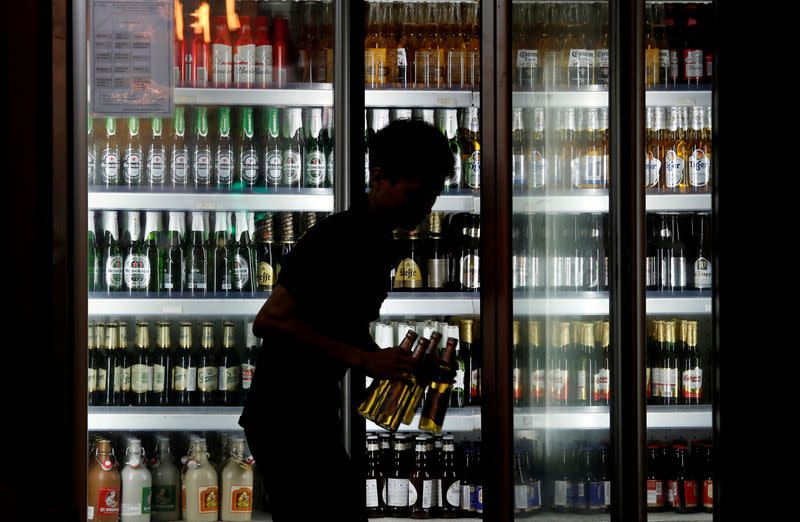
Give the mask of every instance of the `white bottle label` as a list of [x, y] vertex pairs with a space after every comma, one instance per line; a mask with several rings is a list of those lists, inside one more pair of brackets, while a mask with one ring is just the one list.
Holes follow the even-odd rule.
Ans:
[[229, 87], [231, 83], [232, 73], [232, 46], [221, 44], [212, 44], [212, 55], [214, 75], [213, 74], [214, 85], [217, 87]]
[[266, 155], [265, 159], [266, 165], [266, 171], [267, 183], [270, 185], [277, 185], [281, 182], [283, 173], [282, 172], [282, 166], [283, 160], [281, 151], [277, 150], [270, 150]]
[[253, 375], [255, 369], [255, 365], [245, 364], [247, 363], [241, 365], [242, 385], [243, 390], [249, 390], [251, 386]]
[[481, 159], [481, 155], [480, 151], [474, 151], [467, 159], [465, 163], [466, 177], [466, 182], [468, 187], [474, 189], [478, 189], [480, 185]]
[[377, 484], [377, 479], [366, 479], [366, 506], [369, 508], [375, 508], [379, 507], [378, 489]]
[[460, 481], [455, 481], [449, 486], [445, 496], [448, 506], [455, 507], [461, 507], [461, 485]]
[[554, 505], [560, 507], [567, 507], [568, 505], [567, 501], [568, 481], [558, 480], [555, 483], [554, 501]]
[[135, 393], [145, 393], [151, 391], [153, 388], [153, 368], [154, 367], [140, 364], [134, 364], [131, 369], [131, 390]]
[[283, 183], [290, 185], [295, 185], [301, 180], [302, 162], [300, 153], [294, 150], [286, 150], [283, 154], [283, 163], [282, 167], [283, 177]]
[[684, 161], [678, 156], [674, 150], [668, 150], [665, 158], [666, 182], [667, 187], [672, 188], [677, 187], [682, 182], [684, 175]]
[[326, 172], [328, 183], [333, 187], [334, 179], [334, 165], [335, 167], [334, 158], [335, 155], [332, 149], [326, 160]]
[[[434, 493], [434, 480], [424, 480], [423, 482], [422, 503], [422, 507], [425, 509], [433, 507]], [[414, 504], [410, 502], [411, 506]]]
[[664, 397], [669, 397], [678, 398], [678, 372], [677, 368], [662, 368], [661, 375], [663, 380], [662, 395]]
[[122, 284], [123, 274], [122, 260], [121, 256], [109, 256], [106, 261], [105, 272], [106, 284], [111, 288], [120, 288]]
[[92, 506], [87, 506], [87, 520], [93, 520], [94, 518], [94, 507]]
[[646, 178], [645, 182], [647, 187], [654, 187], [658, 185], [659, 179], [659, 175], [661, 167], [661, 161], [657, 158], [648, 156], [645, 163], [646, 169]]
[[273, 71], [273, 50], [272, 45], [261, 45], [256, 47], [255, 52], [255, 81], [257, 87], [265, 87], [272, 83]]
[[528, 162], [531, 167], [531, 183], [533, 187], [539, 188], [544, 186], [545, 180], [546, 160], [540, 151], [534, 150], [531, 154], [531, 160]]
[[88, 151], [87, 157], [88, 175], [88, 179], [91, 183], [95, 179], [96, 173], [96, 153], [93, 149]]
[[220, 374], [220, 390], [227, 391], [236, 391], [240, 380], [240, 369], [237, 365], [233, 367], [221, 367]]
[[240, 159], [242, 181], [252, 185], [256, 183], [258, 178], [258, 158], [255, 150], [251, 149], [247, 149], [242, 152]]
[[248, 45], [239, 45], [236, 49], [236, 53], [233, 57], [234, 69], [234, 82], [237, 87], [249, 87], [253, 86], [255, 82], [256, 52], [256, 47], [253, 43]]
[[683, 382], [683, 398], [701, 398], [703, 378], [702, 377], [703, 372], [701, 368], [695, 367], [694, 369], [688, 370], [683, 372], [682, 380]]
[[595, 54], [594, 50], [586, 49], [571, 49], [569, 57], [569, 67], [593, 67], [595, 64]]
[[398, 48], [397, 51], [397, 63], [398, 67], [406, 67], [407, 65], [407, 56], [406, 49], [404, 48]]
[[147, 177], [150, 184], [158, 185], [163, 184], [165, 180], [166, 162], [166, 155], [164, 149], [152, 149], [148, 152], [147, 167]]
[[712, 268], [711, 263], [707, 258], [699, 257], [694, 265], [694, 287], [697, 289], [707, 289], [711, 288], [712, 282]]
[[528, 486], [524, 485], [515, 485], [514, 488], [515, 505], [515, 509], [520, 510], [525, 510], [528, 506]]
[[471, 503], [472, 493], [472, 487], [468, 485], [463, 485], [462, 488], [461, 500], [462, 504], [461, 503], [461, 508], [466, 511], [474, 511], [474, 507]]
[[531, 68], [539, 66], [539, 51], [535, 49], [519, 49], [517, 52], [517, 57], [516, 68]]
[[230, 185], [233, 181], [233, 155], [231, 150], [227, 148], [223, 148], [218, 150], [216, 154], [216, 169], [217, 183], [223, 185]]
[[130, 148], [125, 151], [123, 159], [123, 173], [124, 181], [129, 184], [137, 184], [141, 182], [142, 174], [142, 154], [141, 149], [135, 148]]
[[389, 478], [387, 481], [387, 505], [394, 507], [405, 507], [409, 506], [409, 483], [408, 479]]
[[308, 154], [306, 158], [306, 167], [304, 185], [308, 187], [322, 186], [324, 183], [326, 171], [326, 163], [324, 153], [317, 150]]
[[101, 179], [103, 183], [116, 184], [119, 182], [119, 151], [115, 148], [108, 148], [103, 150], [101, 157], [101, 161], [100, 165], [101, 169]]
[[233, 257], [233, 285], [235, 289], [241, 290], [246, 287], [251, 278], [250, 275], [250, 269], [248, 260], [238, 254]]
[[686, 79], [697, 79], [702, 78], [704, 66], [703, 59], [703, 50], [684, 50], [685, 60], [684, 59], [685, 66], [685, 75]]
[[172, 179], [173, 183], [180, 185], [182, 184], [186, 184], [188, 180], [188, 168], [189, 162], [188, 157], [188, 153], [186, 149], [177, 149], [171, 153], [171, 165]]
[[197, 387], [200, 391], [209, 392], [217, 390], [218, 380], [218, 368], [214, 366], [206, 366], [198, 368], [197, 373]]
[[153, 383], [152, 390], [154, 393], [165, 392], [165, 367], [156, 363], [153, 367]]
[[418, 497], [418, 493], [413, 483], [409, 479], [408, 484], [408, 505], [412, 506], [417, 503]]
[[127, 287], [134, 290], [146, 289], [149, 285], [151, 277], [151, 265], [148, 257], [140, 255], [131, 255], [126, 257], [124, 264], [124, 280]]
[[696, 149], [689, 158], [690, 185], [697, 187], [701, 187], [707, 185], [709, 180], [710, 166], [710, 161], [703, 149]]
[[609, 49], [597, 49], [595, 54], [596, 54], [597, 67], [609, 67]]
[[197, 367], [189, 367], [187, 372], [186, 391], [195, 391], [197, 388]]
[[670, 56], [669, 49], [660, 49], [659, 52], [659, 61], [660, 67], [664, 68], [668, 68], [670, 65]]
[[211, 171], [211, 160], [210, 151], [206, 148], [196, 149], [194, 156], [194, 161], [193, 166], [195, 182], [200, 185], [206, 185], [210, 183]]

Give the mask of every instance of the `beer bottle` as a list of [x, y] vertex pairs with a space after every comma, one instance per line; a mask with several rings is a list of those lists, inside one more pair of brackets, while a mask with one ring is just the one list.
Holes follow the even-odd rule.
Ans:
[[127, 212], [127, 223], [126, 230], [122, 239], [124, 244], [127, 245], [123, 265], [123, 277], [126, 290], [130, 293], [135, 292], [143, 292], [149, 287], [151, 276], [151, 272], [149, 258], [143, 255], [143, 250], [141, 240], [141, 235], [140, 216], [138, 211]]
[[302, 186], [303, 152], [304, 145], [303, 140], [302, 109], [298, 108], [287, 108], [284, 115], [283, 138], [281, 143], [282, 157], [282, 186], [298, 188]]
[[96, 177], [97, 171], [97, 145], [95, 142], [94, 121], [89, 112], [87, 110], [87, 185], [91, 186], [97, 183]]
[[470, 447], [464, 450], [464, 478], [461, 484], [461, 516], [468, 518], [476, 518], [477, 512], [476, 492], [477, 488], [475, 467], [476, 465], [476, 454], [474, 449]]
[[525, 370], [524, 357], [521, 346], [520, 321], [514, 320], [512, 326], [512, 380], [513, 400], [515, 406], [523, 406], [527, 403], [524, 391], [527, 387], [527, 383], [525, 377]]
[[681, 396], [683, 404], [701, 404], [703, 397], [703, 362], [697, 347], [697, 321], [687, 321], [686, 342], [686, 352], [684, 356], [682, 370], [682, 377]]
[[442, 237], [442, 213], [434, 212], [430, 214], [428, 237], [426, 241], [425, 254], [426, 281], [425, 285], [429, 291], [444, 291], [448, 281], [447, 259], [444, 244]]
[[679, 355], [676, 346], [676, 323], [673, 321], [667, 321], [663, 323], [664, 333], [661, 350], [662, 354], [660, 368], [662, 384], [661, 391], [661, 403], [667, 405], [674, 405], [679, 403], [680, 383], [678, 376], [681, 367]]
[[321, 137], [325, 157], [326, 171], [326, 179], [327, 187], [333, 187], [335, 174], [335, 137], [334, 133], [335, 123], [333, 109], [332, 107], [323, 107], [322, 120], [323, 127]]
[[706, 227], [708, 222], [709, 214], [703, 213], [699, 213], [697, 219], [698, 225], [696, 234], [697, 240], [696, 253], [694, 257], [693, 268], [693, 287], [699, 290], [707, 290], [711, 288], [712, 284], [712, 266], [708, 249], [706, 242]]
[[396, 43], [397, 47], [396, 66], [396, 71], [394, 75], [394, 87], [403, 89], [413, 85], [414, 63], [414, 52], [418, 43], [414, 33], [415, 23], [415, 18], [414, 5], [408, 1], [397, 5], [396, 21], [398, 25]]
[[201, 348], [197, 358], [197, 385], [196, 404], [204, 406], [215, 405], [218, 388], [218, 366], [214, 350], [214, 340], [213, 323], [209, 322], [202, 322], [201, 344]]
[[[610, 60], [608, 30], [608, 7], [602, 4], [594, 4], [595, 11], [594, 15], [601, 21], [601, 29], [599, 37], [595, 44], [595, 63], [593, 84], [607, 87], [609, 83]], [[586, 27], [590, 25], [589, 19], [584, 21], [587, 22]]]
[[594, 328], [595, 338], [593, 364], [592, 386], [591, 405], [596, 405], [605, 406], [609, 405], [610, 395], [610, 359], [611, 355], [610, 338], [610, 325], [608, 321], [597, 321]]
[[462, 181], [462, 164], [461, 145], [458, 138], [458, 121], [456, 109], [444, 109], [439, 113], [443, 116], [439, 122], [439, 129], [448, 140], [451, 152], [454, 156], [454, 167], [453, 174], [445, 178], [444, 186], [446, 190], [460, 188]]
[[278, 107], [268, 107], [266, 110], [266, 131], [263, 141], [265, 143], [263, 168], [267, 187], [276, 187], [281, 186], [283, 173], [282, 170], [283, 158], [280, 135], [278, 117]]
[[519, 215], [514, 215], [512, 219], [512, 290], [524, 289], [528, 287], [530, 282], [528, 271], [528, 259], [526, 245], [524, 241], [525, 237], [527, 221], [527, 216]]
[[702, 507], [701, 511], [713, 513], [713, 484], [714, 480], [713, 453], [713, 448], [711, 442], [706, 442], [703, 446], [703, 458], [701, 475], [702, 483], [697, 485], [701, 487], [700, 502]]
[[571, 512], [574, 508], [577, 495], [577, 482], [574, 475], [571, 471], [575, 463], [572, 452], [566, 442], [562, 442], [558, 455], [558, 458], [554, 480], [553, 497], [552, 507], [554, 511], [561, 513]]
[[408, 239], [405, 243], [405, 252], [402, 256], [396, 272], [395, 289], [399, 289], [397, 284], [401, 282], [401, 288], [406, 291], [410, 292], [423, 290], [424, 286], [425, 276], [422, 270], [422, 258], [423, 254], [420, 240], [416, 229], [408, 232]]
[[545, 362], [546, 358], [541, 340], [541, 321], [530, 320], [527, 324], [528, 334], [528, 363], [529, 367], [526, 373], [528, 380], [523, 405], [542, 406], [545, 404], [546, 396], [546, 369]]
[[218, 188], [230, 188], [235, 178], [234, 172], [236, 163], [234, 159], [233, 142], [231, 136], [231, 116], [229, 107], [220, 107], [218, 110], [218, 134], [212, 155], [213, 171], [213, 178]]
[[417, 378], [415, 385], [411, 391], [404, 411], [403, 424], [411, 424], [415, 413], [427, 388], [434, 376], [435, 372], [439, 365], [440, 359], [437, 350], [442, 337], [441, 333], [434, 331], [430, 334], [430, 341], [424, 352], [421, 367], [420, 374]]
[[238, 88], [250, 88], [255, 87], [256, 47], [253, 38], [250, 16], [239, 16], [240, 28], [233, 55], [233, 77], [234, 85]]
[[464, 237], [464, 241], [459, 258], [460, 290], [464, 292], [476, 292], [480, 290], [480, 272], [479, 268], [480, 252], [480, 217], [474, 214], [470, 214], [465, 217]]
[[311, 108], [309, 111], [309, 127], [308, 134], [305, 141], [303, 175], [303, 187], [312, 188], [320, 188], [325, 186], [326, 172], [326, 158], [324, 149], [320, 134], [322, 127], [322, 108]]
[[107, 340], [106, 345], [109, 353], [109, 357], [113, 357], [113, 376], [109, 381], [113, 385], [112, 396], [112, 400], [108, 405], [121, 406], [127, 405], [127, 395], [126, 384], [129, 388], [129, 378], [126, 379], [125, 373], [130, 371], [128, 359], [125, 348], [121, 346], [121, 339], [126, 338], [126, 333], [120, 331], [121, 324], [111, 322], [107, 324], [106, 329]]
[[647, 475], [646, 479], [647, 506], [647, 512], [659, 512], [663, 510], [665, 505], [665, 496], [663, 488], [663, 481], [661, 459], [661, 445], [656, 441], [648, 443], [647, 449], [648, 455], [646, 471]]
[[580, 108], [568, 107], [561, 112], [562, 118], [560, 136], [561, 149], [558, 157], [559, 169], [552, 171], [555, 178], [551, 184], [551, 189], [558, 190], [570, 190], [578, 184], [581, 168], [581, 149], [579, 127], [577, 121], [577, 115], [581, 113]]
[[387, 498], [386, 502], [388, 514], [394, 517], [406, 517], [410, 514], [409, 481], [410, 471], [405, 464], [403, 455], [406, 437], [403, 435], [398, 435], [395, 439], [392, 460], [391, 471], [386, 481], [387, 487]]
[[136, 406], [145, 406], [149, 404], [149, 397], [153, 388], [153, 364], [150, 357], [149, 323], [145, 322], [137, 322], [137, 327], [136, 346], [137, 350], [131, 365], [131, 389], [130, 404]]
[[698, 494], [697, 483], [688, 468], [688, 460], [687, 447], [685, 443], [681, 442], [674, 445], [675, 456], [675, 465], [674, 474], [672, 480], [672, 492], [673, 502], [672, 506], [677, 513], [692, 513], [697, 511], [698, 505]]
[[680, 223], [678, 213], [671, 215], [671, 246], [669, 258], [670, 262], [669, 273], [669, 290], [674, 291], [682, 291], [688, 288], [688, 275], [687, 271], [688, 267], [685, 244], [681, 241], [680, 232]]
[[111, 441], [101, 437], [94, 443], [87, 476], [87, 504], [89, 513], [92, 514], [91, 520], [98, 522], [115, 522], [119, 520], [121, 499], [121, 480], [116, 459], [113, 452]]
[[219, 358], [218, 377], [218, 398], [217, 403], [222, 406], [234, 406], [239, 405], [240, 393], [239, 385], [240, 383], [240, 370], [239, 359], [236, 351], [234, 333], [234, 323], [226, 320], [223, 324], [224, 328], [223, 337], [223, 349]]
[[576, 450], [576, 467], [577, 479], [575, 485], [575, 499], [572, 511], [576, 513], [588, 513], [590, 510], [590, 492], [592, 477], [592, 452], [591, 448], [585, 447]]
[[294, 224], [294, 215], [290, 212], [284, 212], [281, 216], [281, 229], [280, 256], [276, 264], [277, 266], [275, 277], [277, 283], [279, 276], [282, 262], [291, 251], [295, 243]]
[[[435, 380], [431, 382], [426, 394], [419, 424], [419, 429], [423, 431], [427, 431], [435, 433], [441, 433], [452, 390], [452, 383], [448, 381]], [[439, 363], [440, 371], [449, 371], [453, 370], [456, 347], [459, 344], [457, 339], [450, 337], [449, 336], [444, 353]]]
[[206, 293], [207, 289], [208, 275], [208, 255], [204, 233], [205, 229], [203, 212], [192, 212], [192, 227], [188, 242], [186, 254], [186, 287], [189, 292], [193, 294], [198, 293]]
[[457, 518], [461, 516], [461, 487], [460, 474], [457, 468], [454, 439], [452, 435], [445, 435], [443, 439], [443, 449], [441, 463], [441, 474], [442, 480], [440, 489], [442, 498], [441, 513], [443, 518]]
[[212, 68], [211, 75], [214, 87], [219, 88], [226, 88], [231, 87], [232, 82], [233, 62], [233, 48], [227, 22], [226, 17], [222, 16], [214, 16], [214, 42], [212, 46]]
[[426, 450], [426, 437], [417, 435], [415, 449], [415, 465], [408, 479], [409, 485], [409, 494], [410, 518], [415, 519], [425, 519], [430, 518], [432, 509], [434, 505], [434, 480], [430, 473], [428, 460], [429, 456]]
[[512, 29], [512, 43], [515, 62], [513, 71], [514, 81], [514, 90], [531, 91], [537, 88], [541, 78], [541, 64], [539, 52], [536, 44], [542, 41], [536, 38], [539, 34], [534, 33], [532, 26], [534, 11], [530, 4], [516, 6], [517, 12], [514, 17], [514, 23]]
[[646, 6], [646, 15], [645, 58], [645, 84], [648, 89], [660, 85], [659, 77], [660, 69], [660, 51], [656, 39], [653, 12], [653, 3]]
[[[447, 36], [445, 44], [446, 54], [446, 80], [445, 84], [448, 89], [463, 89], [466, 85], [465, 71], [466, 63], [466, 44], [463, 32], [463, 26], [461, 22], [461, 3], [452, 2], [447, 5]], [[440, 25], [440, 31], [444, 32], [445, 28]]]
[[192, 163], [193, 181], [195, 187], [208, 187], [211, 183], [212, 159], [208, 133], [208, 112], [206, 107], [197, 107], [195, 110], [195, 132], [192, 156]]
[[659, 51], [658, 67], [660, 72], [658, 74], [659, 84], [662, 88], [667, 88], [670, 83], [670, 53], [671, 51], [667, 36], [664, 13], [664, 6], [660, 4], [653, 4], [653, 28], [655, 44]]
[[95, 234], [95, 212], [89, 209], [87, 222], [88, 226], [87, 241], [88, 290], [90, 292], [99, 291], [103, 286], [101, 280], [103, 273], [101, 266], [102, 258], [102, 254], [98, 246]]
[[663, 181], [664, 171], [662, 161], [665, 155], [664, 146], [664, 134], [666, 130], [664, 122], [665, 116], [665, 111], [664, 107], [647, 107], [647, 124], [649, 122], [646, 140], [646, 152], [645, 167], [646, 171], [645, 180], [645, 185], [647, 189], [656, 190], [663, 186]]
[[569, 355], [571, 342], [570, 322], [564, 322], [555, 323], [554, 340], [555, 338], [554, 353], [551, 363], [549, 391], [550, 389], [550, 404], [556, 406], [562, 406], [571, 405], [570, 402], [572, 383], [570, 383], [571, 371], [571, 359]]
[[466, 42], [465, 69], [465, 87], [477, 90], [480, 88], [481, 67], [480, 50], [481, 43], [479, 25], [479, 3], [462, 3], [462, 8], [466, 9], [466, 18], [464, 21], [464, 38]]
[[155, 522], [166, 522], [180, 519], [181, 500], [180, 473], [173, 461], [170, 449], [170, 438], [165, 436], [155, 436], [155, 443], [156, 448], [151, 469], [153, 489], [151, 520]]
[[683, 191], [681, 187], [686, 186], [685, 173], [687, 157], [687, 145], [683, 137], [681, 107], [670, 107], [670, 119], [668, 141], [665, 151], [665, 177], [663, 189], [672, 192]]
[[387, 478], [392, 474], [393, 454], [391, 435], [387, 432], [379, 432], [380, 450], [380, 467], [384, 480], [382, 489], [380, 491], [380, 496], [384, 510], [385, 512], [387, 508]]
[[660, 283], [660, 277], [658, 249], [660, 238], [660, 233], [659, 224], [656, 220], [657, 214], [646, 214], [647, 239], [646, 240], [646, 259], [645, 282], [647, 291], [658, 290]]
[[691, 151], [689, 158], [689, 183], [695, 192], [708, 192], [711, 171], [710, 164], [710, 159], [711, 145], [710, 141], [705, 135], [705, 108], [698, 106], [692, 107], [692, 129], [688, 138], [688, 146]]
[[116, 343], [111, 347], [111, 341], [117, 338], [116, 325], [114, 325], [114, 333], [109, 333], [110, 328], [104, 323], [100, 322], [95, 325], [95, 336], [99, 349], [98, 348], [99, 361], [97, 379], [97, 388], [98, 394], [97, 405], [113, 406], [114, 373], [116, 353]]
[[173, 133], [170, 154], [170, 175], [172, 185], [185, 187], [188, 183], [189, 173], [189, 155], [185, 137], [186, 126], [185, 125], [185, 107], [175, 107], [175, 117], [173, 121]]
[[464, 180], [464, 188], [475, 190], [480, 188], [481, 159], [480, 130], [480, 122], [479, 109], [476, 107], [470, 107], [464, 110], [462, 128], [463, 132], [462, 141], [462, 169]]
[[521, 460], [520, 464], [522, 468], [522, 472], [525, 477], [527, 486], [527, 505], [525, 509], [525, 513], [535, 514], [541, 512], [542, 508], [542, 485], [532, 464], [532, 458], [528, 449], [524, 449], [521, 454]]
[[257, 272], [257, 291], [262, 292], [268, 292], [272, 291], [275, 280], [274, 268], [277, 254], [274, 249], [273, 213], [269, 212], [259, 212], [256, 216], [256, 232]]
[[648, 320], [648, 343], [646, 359], [646, 390], [647, 404], [650, 405], [660, 404], [661, 390], [661, 373], [660, 375], [661, 356], [660, 352], [663, 336], [663, 328], [662, 321], [656, 320]]
[[253, 323], [250, 321], [246, 323], [246, 329], [245, 333], [246, 339], [246, 343], [244, 355], [241, 366], [241, 395], [240, 404], [245, 404], [252, 382], [253, 377], [257, 362], [260, 343], [253, 333]]
[[686, 12], [682, 64], [683, 62], [682, 79], [689, 88], [698, 88], [703, 81], [705, 74], [705, 58], [703, 49], [700, 41], [701, 37], [698, 25], [698, 19], [697, 6], [692, 5], [688, 5], [684, 7]]
[[231, 289], [231, 280], [232, 266], [231, 251], [228, 244], [228, 212], [215, 212], [215, 228], [211, 264], [213, 271], [213, 290], [214, 292], [227, 294]]
[[578, 4], [572, 4], [566, 8], [565, 19], [565, 33], [564, 46], [562, 52], [562, 66], [565, 72], [561, 74], [567, 79], [567, 86], [572, 89], [585, 87], [593, 83], [593, 76], [595, 65], [595, 53], [586, 40], [586, 34], [581, 30]]
[[98, 375], [101, 362], [101, 358], [98, 352], [95, 331], [95, 327], [93, 323], [89, 323], [88, 326], [87, 338], [88, 352], [87, 358], [88, 376], [87, 401], [90, 406], [99, 405], [100, 395], [98, 392]]
[[452, 324], [447, 327], [447, 334], [448, 339], [453, 338], [456, 342], [456, 346], [452, 362], [452, 366], [456, 373], [455, 380], [452, 384], [449, 407], [460, 408], [466, 406], [468, 397], [465, 389], [466, 367], [466, 363], [462, 353], [462, 348], [459, 343], [460, 335], [460, 328], [458, 324]]
[[171, 385], [174, 404], [180, 406], [189, 406], [195, 404], [195, 397], [197, 381], [197, 366], [193, 352], [192, 345], [192, 322], [180, 322], [180, 330], [179, 349], [174, 359], [171, 378]]
[[542, 189], [545, 185], [547, 177], [547, 171], [550, 167], [547, 164], [545, 157], [545, 113], [544, 108], [538, 107], [533, 109], [533, 129], [530, 135], [529, 147], [527, 149], [523, 176], [524, 176], [523, 188], [534, 189]]
[[244, 293], [251, 293], [254, 289], [254, 280], [256, 256], [250, 234], [247, 212], [238, 210], [235, 214], [236, 220], [236, 236], [232, 244], [231, 257], [231, 276], [232, 290]]
[[368, 189], [370, 186], [370, 174], [369, 153], [369, 149], [370, 135], [367, 120], [367, 113], [368, 109], [365, 108], [364, 113], [364, 147], [365, 155], [364, 159], [365, 181], [365, 189]]
[[118, 211], [103, 211], [102, 219], [104, 232], [102, 257], [103, 275], [102, 289], [107, 292], [117, 292], [122, 290], [123, 284], [123, 260], [120, 247], [118, 241], [119, 234], [118, 221]]
[[366, 488], [366, 500], [367, 514], [371, 517], [381, 517], [384, 513], [384, 501], [382, 493], [385, 480], [381, 466], [381, 460], [380, 449], [377, 435], [369, 435], [367, 438], [367, 468], [365, 476]]
[[608, 476], [608, 450], [604, 445], [594, 451], [592, 471], [590, 476], [588, 496], [587, 500], [589, 512], [593, 513], [606, 512], [610, 511], [611, 497], [611, 483]]
[[140, 129], [139, 118], [135, 117], [128, 118], [128, 138], [123, 155], [123, 179], [125, 184], [129, 186], [136, 186], [141, 185], [142, 181], [143, 158], [140, 134]]
[[[392, 381], [388, 384], [382, 397], [373, 409], [374, 422], [388, 431], [396, 431], [405, 416], [406, 409], [419, 379], [413, 374], [408, 374], [406, 379]], [[414, 363], [421, 363], [424, 355], [430, 343], [428, 339], [420, 336], [415, 350], [412, 355]]]
[[527, 133], [523, 121], [523, 109], [515, 106], [512, 110], [512, 188], [516, 190], [522, 190], [528, 185], [526, 160], [528, 156], [527, 151], [529, 144]]
[[591, 354], [594, 350], [595, 338], [594, 323], [588, 322], [579, 323], [578, 331], [581, 337], [576, 338], [574, 350], [575, 355], [574, 380], [574, 404], [580, 406], [591, 405], [592, 385], [593, 378], [596, 372], [595, 365], [595, 361]]
[[668, 215], [662, 214], [659, 218], [660, 222], [658, 230], [659, 238], [657, 245], [658, 288], [661, 291], [667, 291], [671, 289], [672, 276], [671, 275], [673, 246], [672, 235], [672, 231], [668, 221]]
[[257, 185], [259, 180], [259, 164], [257, 144], [254, 134], [254, 128], [253, 107], [245, 107], [241, 109], [241, 123], [239, 153], [238, 166], [239, 181], [243, 187], [253, 187]]
[[108, 187], [118, 185], [120, 180], [120, 167], [121, 160], [119, 146], [119, 139], [117, 135], [117, 129], [116, 120], [112, 117], [105, 118], [105, 138], [102, 144], [102, 149], [100, 159], [100, 183]]
[[183, 226], [184, 217], [183, 212], [174, 212], [170, 211], [167, 235], [167, 245], [160, 250], [158, 266], [159, 276], [159, 290], [170, 295], [174, 292], [177, 293], [182, 293], [184, 288], [184, 260], [181, 233]]
[[300, 30], [300, 39], [298, 47], [298, 58], [297, 67], [298, 81], [305, 83], [310, 83], [314, 82], [314, 71], [320, 67], [315, 61], [317, 55], [316, 50], [319, 31], [318, 16], [314, 11], [314, 4], [310, 3], [303, 4], [302, 20]]
[[170, 326], [170, 322], [159, 321], [157, 324], [158, 330], [156, 346], [152, 359], [153, 363], [153, 375], [152, 388], [149, 403], [155, 406], [166, 406], [171, 404], [172, 390], [170, 379], [172, 375], [173, 359], [171, 345]]
[[163, 120], [159, 117], [154, 117], [151, 121], [151, 136], [150, 143], [147, 150], [146, 167], [146, 172], [147, 182], [152, 186], [162, 186], [166, 179], [167, 161], [163, 131]]
[[464, 345], [467, 360], [466, 364], [469, 370], [469, 403], [472, 407], [481, 405], [482, 390], [482, 352], [479, 343], [475, 340], [477, 327], [474, 320], [470, 319], [466, 319], [461, 322], [464, 328], [461, 332], [461, 341]]
[[141, 248], [142, 259], [148, 259], [146, 264], [149, 271], [149, 281], [145, 290], [146, 292], [155, 294], [159, 291], [161, 286], [160, 279], [160, 273], [158, 269], [159, 263], [159, 238], [161, 231], [161, 212], [146, 211], [145, 216], [145, 229], [144, 242]]

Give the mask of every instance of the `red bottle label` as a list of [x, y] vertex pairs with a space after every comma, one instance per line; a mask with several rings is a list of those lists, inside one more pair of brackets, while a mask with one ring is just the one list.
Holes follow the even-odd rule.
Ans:
[[685, 480], [683, 484], [684, 491], [685, 507], [690, 508], [697, 507], [698, 503], [697, 492], [697, 485], [696, 481], [692, 480]]
[[100, 515], [119, 515], [120, 509], [120, 502], [121, 500], [119, 488], [101, 488], [98, 493], [97, 512]]
[[713, 508], [713, 480], [703, 480], [703, 491], [702, 506], [709, 508]]
[[664, 507], [664, 500], [663, 483], [659, 480], [647, 480], [647, 507]]

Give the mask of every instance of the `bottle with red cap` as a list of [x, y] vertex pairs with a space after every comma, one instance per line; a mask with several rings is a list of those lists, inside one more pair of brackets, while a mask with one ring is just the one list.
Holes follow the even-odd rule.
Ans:
[[228, 29], [226, 16], [214, 16], [214, 34], [212, 48], [212, 59], [211, 68], [212, 86], [218, 88], [226, 88], [231, 86], [232, 80], [233, 58], [233, 50], [230, 33]]
[[265, 16], [258, 16], [255, 20], [255, 88], [265, 88], [271, 85], [273, 81], [273, 49], [269, 29], [269, 18]]
[[683, 48], [682, 63], [682, 81], [690, 88], [699, 86], [703, 82], [706, 67], [703, 47], [700, 41], [702, 32], [700, 28], [697, 7], [693, 5], [690, 5], [685, 7], [685, 39]]
[[233, 78], [234, 86], [238, 88], [250, 88], [255, 85], [256, 47], [253, 37], [251, 24], [249, 16], [239, 16], [240, 26], [240, 31], [233, 50]]
[[288, 81], [288, 22], [285, 17], [279, 16], [273, 19], [273, 30], [272, 34], [273, 48], [273, 74], [272, 79], [276, 87], [285, 87]]

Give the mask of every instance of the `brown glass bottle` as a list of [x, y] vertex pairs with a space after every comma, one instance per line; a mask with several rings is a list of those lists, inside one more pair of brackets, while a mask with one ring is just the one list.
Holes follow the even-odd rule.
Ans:
[[429, 456], [426, 450], [426, 437], [417, 435], [415, 449], [415, 465], [409, 477], [409, 494], [410, 518], [415, 519], [426, 519], [431, 518], [431, 512], [434, 506], [434, 481], [431, 474], [428, 460]]
[[88, 520], [95, 522], [119, 522], [120, 508], [122, 502], [121, 491], [121, 478], [110, 440], [100, 439], [95, 442], [92, 455], [90, 459], [87, 477], [87, 496]]
[[[448, 381], [441, 381], [435, 380], [431, 382], [426, 394], [419, 425], [419, 430], [441, 433], [447, 409], [450, 402], [450, 397], [452, 389], [452, 383]], [[444, 353], [441, 359], [438, 363], [441, 371], [452, 371], [456, 348], [458, 340], [449, 336]]]
[[367, 437], [367, 467], [365, 475], [366, 491], [366, 503], [367, 513], [370, 518], [379, 518], [384, 515], [385, 503], [383, 496], [383, 492], [385, 480], [381, 464], [381, 455], [379, 443], [377, 435], [371, 435]]
[[213, 323], [209, 322], [202, 323], [201, 344], [201, 349], [197, 359], [197, 383], [196, 404], [206, 406], [215, 405], [218, 386], [218, 369], [216, 357], [214, 353], [214, 342]]

